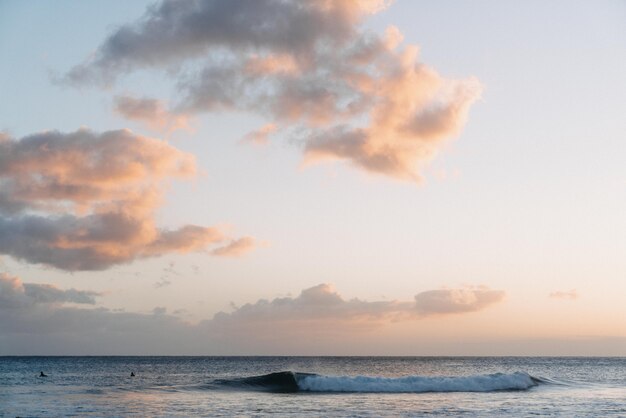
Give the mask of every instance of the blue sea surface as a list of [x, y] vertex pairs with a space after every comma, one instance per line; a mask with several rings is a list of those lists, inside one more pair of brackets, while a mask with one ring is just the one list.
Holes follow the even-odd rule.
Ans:
[[[626, 358], [485, 357], [0, 357], [0, 417], [136, 416], [280, 416], [438, 416], [499, 417], [505, 416], [626, 417]], [[42, 370], [48, 377], [38, 377]]]

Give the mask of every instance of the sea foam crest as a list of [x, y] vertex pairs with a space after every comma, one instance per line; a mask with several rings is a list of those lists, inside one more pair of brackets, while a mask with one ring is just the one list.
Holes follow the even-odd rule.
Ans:
[[485, 375], [450, 377], [439, 377], [409, 376], [397, 378], [358, 376], [334, 376], [312, 375], [298, 376], [297, 383], [301, 391], [324, 392], [367, 392], [374, 393], [381, 392], [404, 393], [437, 392], [486, 392], [502, 390], [526, 390], [538, 384], [529, 374], [522, 372], [516, 372], [509, 374], [498, 373]]

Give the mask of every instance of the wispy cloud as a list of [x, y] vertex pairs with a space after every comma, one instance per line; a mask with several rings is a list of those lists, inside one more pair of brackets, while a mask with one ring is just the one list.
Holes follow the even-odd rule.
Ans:
[[247, 143], [251, 143], [257, 145], [267, 145], [269, 142], [269, 137], [278, 130], [278, 125], [271, 123], [270, 124], [266, 124], [258, 129], [248, 133], [242, 138], [241, 142]]
[[573, 290], [565, 291], [555, 291], [550, 293], [548, 297], [555, 299], [570, 300], [574, 300], [578, 299], [579, 295], [576, 289], [571, 289]]
[[220, 256], [238, 257], [243, 255], [253, 250], [257, 245], [256, 240], [252, 237], [247, 236], [237, 239], [231, 240], [227, 245], [220, 247], [216, 248], [212, 250], [212, 254]]
[[209, 250], [211, 245], [226, 242], [230, 239], [219, 228], [188, 225], [172, 230], [157, 227], [153, 212], [160, 206], [165, 188], [170, 179], [186, 179], [195, 175], [196, 169], [194, 157], [175, 148], [163, 141], [134, 134], [128, 130], [109, 131], [100, 134], [82, 129], [71, 133], [45, 132], [28, 136], [19, 140], [3, 135], [0, 140], [0, 253], [33, 263], [44, 264], [66, 270], [100, 270], [141, 258], [160, 256], [167, 253], [184, 253]]
[[155, 289], [159, 289], [171, 285], [171, 281], [168, 280], [164, 278], [161, 278], [161, 279], [153, 284], [153, 286]]
[[432, 290], [419, 293], [415, 296], [416, 308], [418, 313], [425, 316], [464, 313], [478, 311], [503, 300], [506, 292], [498, 290], [492, 290], [483, 286], [477, 286], [454, 289], [446, 289]]
[[[433, 69], [418, 61], [418, 48], [414, 45], [403, 45], [403, 36], [396, 27], [390, 27], [381, 35], [363, 29], [362, 23], [365, 18], [386, 8], [390, 2], [379, 0], [348, 0], [308, 2], [281, 0], [187, 2], [164, 0], [148, 9], [142, 19], [122, 26], [105, 39], [90, 59], [70, 70], [64, 78], [72, 84], [110, 84], [123, 75], [139, 69], [154, 68], [166, 70], [173, 78], [180, 95], [174, 108], [176, 114], [230, 110], [255, 112], [274, 121], [246, 138], [253, 142], [265, 142], [271, 126], [303, 133], [304, 162], [308, 164], [331, 159], [345, 161], [362, 170], [403, 180], [420, 182], [422, 167], [440, 151], [448, 139], [458, 135], [466, 122], [470, 107], [480, 96], [482, 87], [476, 79], [453, 80], [442, 77]], [[158, 102], [127, 99], [119, 103], [128, 115], [147, 120], [161, 120]]]
[[189, 130], [189, 118], [187, 115], [171, 113], [163, 102], [159, 100], [148, 98], [136, 98], [131, 96], [123, 95], [114, 97], [114, 107], [116, 112], [123, 117], [130, 120], [141, 122], [153, 130], [163, 132], [170, 132], [181, 129]]

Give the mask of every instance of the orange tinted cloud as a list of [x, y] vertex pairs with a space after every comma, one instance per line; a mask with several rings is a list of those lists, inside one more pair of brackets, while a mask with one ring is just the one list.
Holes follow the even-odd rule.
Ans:
[[189, 116], [181, 114], [174, 114], [167, 110], [165, 104], [161, 101], [155, 99], [145, 98], [137, 98], [130, 96], [116, 96], [114, 100], [115, 111], [123, 117], [130, 120], [141, 122], [153, 130], [165, 132], [170, 132], [181, 129], [189, 129]]
[[5, 205], [0, 207], [0, 213], [10, 207], [49, 212], [91, 213], [113, 208], [130, 213], [150, 211], [158, 204], [164, 180], [174, 178], [190, 178], [196, 174], [195, 159], [192, 155], [182, 152], [163, 141], [135, 134], [128, 130], [109, 131], [99, 134], [84, 129], [69, 133], [50, 131], [27, 136], [19, 140], [7, 138], [0, 142], [0, 178]]
[[[373, 338], [370, 343], [389, 330], [397, 327], [400, 322], [429, 321], [434, 310], [439, 314], [447, 314], [451, 316], [466, 315], [485, 309], [502, 300], [502, 292], [479, 288], [473, 293], [466, 289], [458, 290], [462, 295], [454, 295], [454, 290], [442, 295], [437, 290], [418, 293], [413, 300], [399, 301], [369, 301], [355, 298], [345, 299], [329, 284], [320, 284], [304, 290], [296, 297], [281, 297], [270, 300], [263, 299], [237, 307], [230, 313], [220, 312], [211, 319], [200, 324], [214, 340], [230, 346], [253, 346], [258, 350], [271, 353], [301, 352], [316, 353], [316, 348], [325, 347], [327, 353], [336, 353], [339, 347], [350, 347], [355, 340]], [[438, 297], [433, 298], [431, 292], [437, 292]]]
[[218, 228], [188, 225], [172, 230], [158, 228], [153, 214], [160, 205], [168, 180], [176, 178], [189, 178], [195, 175], [196, 169], [194, 158], [162, 141], [134, 134], [128, 130], [110, 131], [99, 134], [82, 129], [72, 133], [46, 132], [28, 136], [19, 140], [4, 136], [0, 141], [0, 246], [0, 252], [28, 262], [44, 264], [67, 270], [99, 270], [140, 258], [153, 257], [168, 253], [183, 253], [208, 250], [211, 245], [218, 244], [229, 239]]
[[503, 300], [506, 292], [498, 290], [492, 290], [483, 286], [454, 289], [445, 289], [425, 291], [416, 295], [415, 300], [417, 312], [422, 316], [465, 313], [479, 311]]
[[[472, 329], [459, 333], [459, 327], [468, 322], [458, 320], [457, 316], [423, 319], [421, 326], [413, 326], [407, 322], [421, 320], [414, 301], [367, 301], [359, 299], [347, 299], [338, 294], [331, 285], [323, 284], [304, 290], [296, 297], [283, 297], [270, 300], [261, 299], [196, 324], [191, 324], [170, 313], [172, 307], [155, 307], [151, 313], [120, 312], [92, 305], [95, 298], [104, 297], [96, 292], [71, 289], [61, 289], [51, 285], [23, 283], [19, 278], [0, 273], [0, 355], [31, 355], [72, 354], [159, 355], [257, 354], [364, 355], [426, 355], [449, 354], [498, 355], [512, 352], [518, 355], [601, 355], [624, 356], [626, 341], [623, 332], [610, 335], [591, 333], [589, 337], [581, 337], [576, 334], [533, 338], [501, 334], [497, 327], [484, 334], [472, 336]], [[454, 297], [444, 296], [443, 300], [463, 301], [463, 306], [468, 304], [468, 296]]]
[[238, 257], [243, 255], [253, 250], [257, 246], [256, 241], [253, 237], [244, 237], [232, 240], [226, 245], [212, 250], [212, 254], [220, 256]]
[[368, 123], [362, 126], [345, 124], [312, 133], [305, 147], [305, 162], [309, 163], [327, 159], [343, 159], [366, 171], [411, 181], [419, 181], [421, 177], [419, 172], [421, 167], [435, 156], [447, 139], [457, 136], [466, 121], [470, 105], [480, 97], [481, 87], [477, 80], [447, 80], [438, 75], [434, 70], [416, 62], [417, 47], [408, 46], [398, 53], [386, 46], [372, 57], [373, 73], [352, 73], [349, 79], [372, 105], [368, 109]]
[[270, 75], [279, 73], [296, 74], [300, 71], [298, 63], [293, 56], [284, 54], [280, 55], [252, 56], [245, 64], [244, 71], [252, 75], [259, 76]]
[[252, 143], [258, 145], [265, 145], [269, 143], [269, 136], [277, 131], [278, 127], [276, 124], [271, 123], [265, 125], [258, 129], [249, 133], [242, 138], [242, 142], [247, 142]]
[[254, 303], [248, 303], [238, 308], [231, 313], [217, 313], [212, 322], [217, 326], [225, 323], [235, 328], [253, 326], [255, 323], [269, 321], [277, 325], [281, 323], [292, 324], [296, 322], [307, 323], [321, 321], [350, 321], [358, 319], [367, 319], [373, 324], [377, 323], [384, 319], [412, 313], [413, 304], [394, 301], [384, 301], [370, 302], [357, 299], [345, 300], [337, 293], [331, 284], [321, 284], [304, 290], [295, 298], [287, 297], [274, 299], [270, 301], [262, 299]]
[[314, 322], [319, 321], [364, 321], [372, 326], [383, 322], [416, 319], [433, 314], [460, 314], [478, 311], [503, 300], [504, 292], [481, 287], [457, 289], [431, 290], [417, 294], [413, 301], [367, 301], [356, 299], [347, 300], [337, 293], [333, 285], [324, 283], [304, 290], [296, 297], [277, 298], [271, 301], [262, 299], [254, 303], [249, 303], [237, 308], [231, 313], [218, 313], [213, 320], [217, 324], [226, 322], [235, 326], [248, 326], [258, 321], [270, 321], [274, 323]]
[[[250, 2], [234, 2], [222, 0], [207, 3], [164, 0], [149, 9], [141, 20], [124, 25], [110, 35], [100, 46], [92, 58], [68, 72], [66, 78], [75, 84], [111, 82], [123, 74], [143, 68], [159, 68], [167, 70], [173, 64], [204, 59], [199, 71], [171, 73], [181, 96], [174, 108], [181, 114], [220, 111], [251, 111], [279, 123], [281, 129], [298, 133], [304, 144], [304, 162], [308, 164], [328, 160], [342, 160], [361, 170], [402, 180], [420, 182], [422, 169], [445, 145], [446, 141], [458, 135], [467, 121], [469, 109], [481, 94], [481, 85], [474, 77], [461, 80], [446, 79], [418, 60], [418, 48], [412, 44], [402, 47], [403, 37], [398, 28], [390, 26], [382, 36], [363, 29], [361, 25], [365, 17], [386, 8], [390, 2], [375, 0], [316, 1], [312, 2], [265, 0]], [[268, 130], [250, 133], [246, 139], [255, 142], [266, 142]], [[158, 113], [153, 102], [145, 102], [151, 114]], [[144, 106], [137, 106], [140, 115]]]

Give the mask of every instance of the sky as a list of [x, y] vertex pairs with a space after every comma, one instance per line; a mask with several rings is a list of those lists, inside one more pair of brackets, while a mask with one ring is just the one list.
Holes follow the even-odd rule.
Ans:
[[231, 355], [626, 355], [626, 117], [626, 3], [620, 1], [485, 2], [348, 0], [309, 2], [258, 0], [94, 2], [0, 0], [0, 233], [0, 355]]

